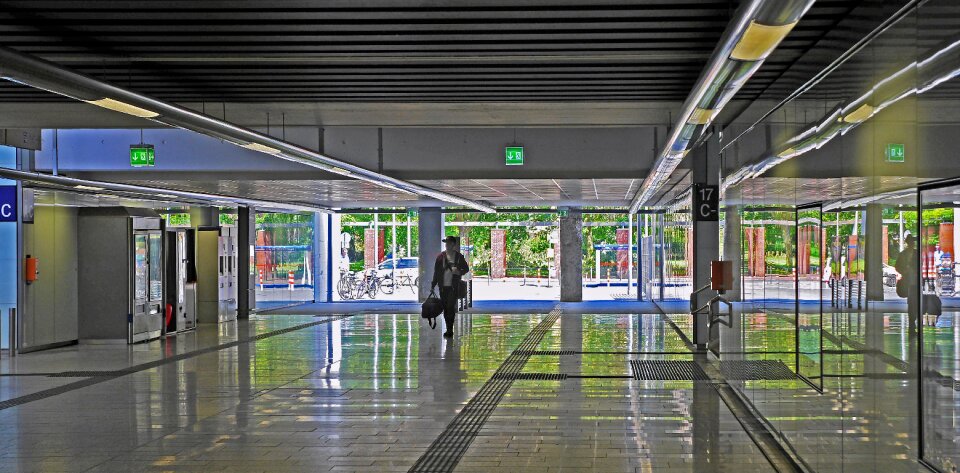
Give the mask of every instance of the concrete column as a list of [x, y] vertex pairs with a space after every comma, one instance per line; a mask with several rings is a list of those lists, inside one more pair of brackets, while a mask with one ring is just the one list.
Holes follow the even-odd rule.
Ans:
[[560, 299], [564, 302], [582, 302], [582, 212], [580, 208], [570, 208], [566, 217], [560, 217], [560, 283], [561, 288]]
[[732, 263], [734, 270], [733, 290], [726, 292], [725, 297], [731, 301], [741, 301], [741, 290], [742, 246], [741, 239], [742, 231], [741, 227], [740, 206], [732, 205], [727, 204], [725, 211], [723, 251], [722, 258]]
[[[697, 220], [695, 209], [692, 209], [693, 271], [693, 291], [710, 283], [711, 276], [710, 265], [711, 261], [719, 259], [719, 221], [709, 221]], [[691, 159], [692, 167], [692, 185], [719, 185], [719, 165], [720, 161], [715, 154], [719, 149], [717, 134], [714, 134], [704, 145], [695, 151]], [[708, 325], [708, 316], [704, 314], [694, 317], [693, 342], [700, 347], [706, 347], [709, 337], [707, 329]], [[695, 303], [698, 307], [705, 303], [713, 296], [713, 292], [708, 290], [701, 293]]]
[[256, 294], [255, 296], [257, 272], [254, 260], [256, 239], [255, 218], [256, 213], [254, 209], [249, 207], [238, 207], [237, 226], [238, 266], [237, 270], [238, 286], [237, 315], [238, 319], [247, 319], [256, 306]]
[[[335, 248], [332, 244], [334, 235], [331, 223], [331, 214], [314, 213], [314, 235], [313, 242], [314, 250], [312, 259], [314, 264], [313, 270], [314, 278], [314, 302], [332, 302], [332, 285], [335, 267], [333, 263], [335, 257], [339, 257], [339, 245]], [[333, 254], [335, 249], [338, 253]]]
[[882, 207], [878, 204], [868, 204], [865, 214], [864, 228], [865, 248], [865, 269], [866, 301], [884, 301], [884, 287], [882, 283], [883, 273], [883, 238]]
[[192, 206], [190, 210], [191, 226], [195, 228], [202, 227], [219, 226], [219, 209], [216, 207]]
[[419, 208], [418, 232], [419, 236], [419, 273], [420, 279], [419, 300], [423, 301], [429, 295], [435, 261], [436, 257], [442, 249], [443, 215], [440, 207]]

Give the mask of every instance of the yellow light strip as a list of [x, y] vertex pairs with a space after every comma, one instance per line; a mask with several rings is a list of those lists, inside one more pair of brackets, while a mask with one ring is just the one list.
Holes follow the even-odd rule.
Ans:
[[690, 117], [688, 123], [696, 125], [704, 125], [709, 123], [712, 118], [716, 110], [708, 109], [695, 108]]
[[104, 108], [142, 118], [154, 118], [159, 116], [159, 113], [148, 110], [109, 98], [102, 98], [102, 99], [86, 101], [88, 103]]
[[871, 117], [875, 109], [871, 105], [864, 103], [858, 108], [852, 112], [843, 117], [843, 121], [847, 123], [858, 123], [862, 122], [866, 120]]
[[247, 143], [249, 144], [240, 145], [244, 148], [268, 154], [275, 155], [282, 153], [280, 150], [264, 145], [257, 143]]
[[749, 25], [735, 46], [730, 56], [732, 59], [744, 61], [756, 61], [764, 59], [768, 56], [793, 28], [797, 22], [790, 23], [785, 25], [765, 25], [758, 23], [754, 20]]

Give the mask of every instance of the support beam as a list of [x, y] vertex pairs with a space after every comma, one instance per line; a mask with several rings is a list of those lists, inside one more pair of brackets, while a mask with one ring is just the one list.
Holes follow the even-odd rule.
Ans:
[[242, 206], [238, 208], [237, 221], [238, 239], [237, 243], [238, 247], [238, 298], [237, 305], [238, 311], [237, 315], [238, 319], [247, 319], [256, 307], [256, 267], [254, 263], [254, 248], [256, 241], [255, 216], [257, 211], [250, 207]]
[[[711, 277], [711, 261], [719, 259], [719, 220], [706, 220], [697, 217], [698, 209], [692, 207], [693, 271], [693, 289], [695, 290], [710, 283]], [[692, 164], [692, 186], [705, 185], [711, 185], [715, 186], [719, 184], [719, 159], [709, 159], [715, 156], [719, 149], [719, 143], [716, 133], [693, 155]], [[704, 314], [694, 316], [693, 341], [699, 348], [705, 348], [709, 340], [708, 328], [708, 316]], [[699, 294], [698, 300], [693, 302], [698, 307], [707, 302], [714, 294], [710, 291], [706, 291]]]
[[333, 270], [335, 266], [332, 258], [339, 256], [339, 246], [335, 255], [332, 251], [331, 240], [332, 232], [331, 225], [332, 215], [328, 214], [314, 213], [314, 232], [313, 243], [314, 253], [312, 259], [314, 266], [313, 270], [314, 278], [314, 302], [332, 302], [332, 290], [331, 278], [334, 278]]
[[561, 287], [560, 298], [562, 302], [579, 302], [583, 300], [582, 291], [583, 287], [582, 280], [582, 238], [582, 231], [583, 225], [581, 208], [570, 208], [567, 215], [560, 218], [560, 283]]
[[420, 301], [425, 300], [429, 294], [433, 273], [435, 259], [442, 249], [441, 244], [443, 228], [442, 222], [443, 216], [441, 209], [436, 207], [419, 208], [418, 230], [419, 234], [419, 275], [420, 279], [419, 296]]
[[361, 180], [394, 191], [422, 196], [491, 213], [496, 212], [493, 207], [444, 192], [375, 172], [280, 139], [168, 102], [113, 85], [45, 60], [4, 47], [0, 47], [0, 78], [33, 87], [118, 112], [225, 140], [242, 147], [351, 178]]
[[730, 261], [734, 269], [733, 289], [725, 294], [726, 298], [731, 301], [741, 301], [741, 295], [742, 242], [741, 244], [742, 232], [740, 210], [740, 206], [727, 204], [724, 213], [723, 253], [722, 259]]
[[882, 206], [878, 204], [868, 204], [865, 213], [864, 229], [865, 261], [866, 301], [884, 301], [883, 272], [883, 237]]
[[193, 206], [190, 209], [191, 226], [195, 228], [200, 227], [204, 227], [219, 226], [219, 210], [217, 207]]

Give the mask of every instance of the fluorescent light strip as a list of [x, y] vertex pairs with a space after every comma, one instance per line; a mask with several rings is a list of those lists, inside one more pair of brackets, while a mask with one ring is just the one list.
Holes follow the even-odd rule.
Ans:
[[251, 150], [272, 155], [280, 155], [281, 153], [280, 149], [273, 148], [269, 146], [263, 145], [259, 143], [252, 142], [245, 144], [239, 146]]
[[86, 100], [87, 103], [111, 110], [142, 118], [155, 118], [159, 116], [159, 113], [158, 113], [123, 102], [108, 98], [103, 98], [96, 100]]
[[767, 25], [759, 23], [755, 20], [752, 20], [731, 53], [730, 58], [736, 60], [753, 62], [765, 59], [789, 33], [797, 23], [796, 21], [785, 25]]

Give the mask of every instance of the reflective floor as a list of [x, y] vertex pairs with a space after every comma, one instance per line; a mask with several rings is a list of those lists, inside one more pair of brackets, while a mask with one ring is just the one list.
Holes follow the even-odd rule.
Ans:
[[[465, 447], [454, 456], [445, 456], [440, 471], [566, 471], [711, 472], [774, 471], [708, 382], [636, 380], [629, 360], [692, 360], [672, 322], [659, 315], [553, 314], [530, 315], [462, 314], [453, 340], [443, 340], [440, 327], [431, 331], [416, 315], [366, 314], [343, 318], [303, 315], [272, 315], [219, 328], [204, 326], [197, 332], [154, 343], [132, 346], [82, 345], [0, 360], [0, 471], [264, 471], [408, 471], [420, 460]], [[449, 435], [455, 419], [478, 419], [467, 438]], [[498, 399], [485, 394], [500, 389]]]

